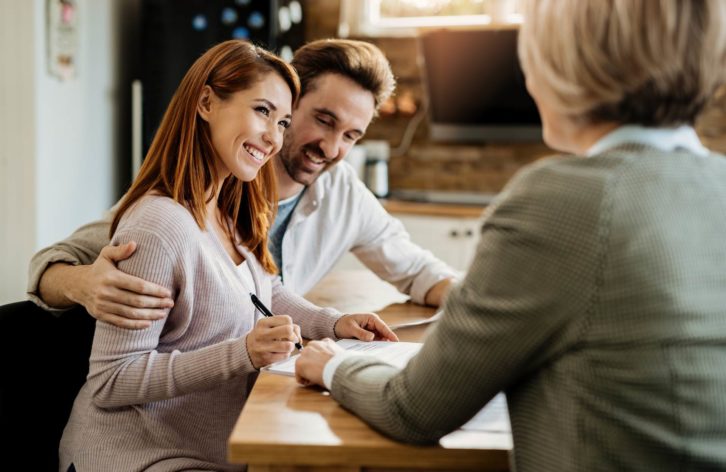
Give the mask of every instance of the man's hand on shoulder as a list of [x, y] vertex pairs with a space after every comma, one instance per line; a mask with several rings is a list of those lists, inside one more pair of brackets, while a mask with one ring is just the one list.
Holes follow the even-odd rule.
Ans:
[[66, 296], [76, 303], [83, 305], [94, 318], [128, 329], [141, 329], [149, 327], [152, 321], [164, 318], [173, 304], [169, 290], [161, 286], [127, 274], [118, 269], [116, 264], [132, 255], [137, 247], [135, 241], [118, 246], [107, 246], [103, 248], [94, 264], [74, 267], [74, 276], [67, 284]]

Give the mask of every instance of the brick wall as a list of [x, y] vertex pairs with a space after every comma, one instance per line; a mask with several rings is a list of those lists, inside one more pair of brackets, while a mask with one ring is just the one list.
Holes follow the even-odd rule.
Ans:
[[[389, 169], [390, 189], [419, 189], [494, 192], [498, 192], [519, 168], [541, 157], [556, 153], [542, 144], [520, 144], [450, 145], [430, 142], [428, 138], [428, 126], [425, 118], [416, 131], [411, 147], [403, 155], [391, 157]], [[379, 46], [387, 55], [398, 81], [397, 96], [402, 107], [411, 102], [420, 104], [423, 91], [417, 59], [419, 54], [417, 42], [414, 38], [364, 38]], [[697, 123], [697, 130], [706, 146], [717, 151], [726, 153], [726, 87], [714, 99]], [[306, 35], [308, 40], [336, 36], [340, 2], [331, 0], [307, 0]], [[370, 125], [366, 139], [387, 139], [393, 148], [397, 147], [411, 118], [410, 113], [398, 110], [381, 116]]]

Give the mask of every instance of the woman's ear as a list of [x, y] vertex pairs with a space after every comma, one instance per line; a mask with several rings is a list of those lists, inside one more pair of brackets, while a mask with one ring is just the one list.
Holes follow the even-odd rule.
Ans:
[[213, 97], [214, 93], [209, 85], [205, 85], [199, 97], [197, 105], [197, 109], [198, 113], [203, 120], [209, 122], [210, 115], [212, 111], [212, 107]]

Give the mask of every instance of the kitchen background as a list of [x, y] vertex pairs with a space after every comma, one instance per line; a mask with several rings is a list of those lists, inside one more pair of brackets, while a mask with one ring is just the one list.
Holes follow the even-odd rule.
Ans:
[[[389, 11], [422, 8], [432, 11], [479, 14], [472, 20], [482, 28], [497, 28], [511, 20], [516, 22], [517, 0], [213, 0], [0, 0], [0, 249], [0, 304], [24, 298], [28, 261], [35, 251], [68, 235], [81, 224], [99, 218], [124, 192], [144, 145], [143, 125], [134, 120], [134, 101], [138, 106], [141, 97], [134, 93], [133, 79], [142, 76], [147, 83], [162, 83], [178, 63], [189, 59], [176, 54], [187, 39], [183, 31], [154, 39], [143, 37], [140, 16], [145, 4], [165, 8], [233, 9], [239, 14], [258, 9], [277, 29], [253, 27], [261, 18], [222, 17], [223, 24], [246, 21], [243, 29], [230, 26], [228, 36], [255, 36], [255, 31], [268, 33], [268, 38], [284, 54], [305, 41], [336, 36], [341, 32], [376, 43], [388, 56], [398, 81], [397, 92], [368, 130], [366, 142], [384, 140], [391, 150], [388, 165], [388, 188], [393, 195], [435, 193], [468, 196], [489, 196], [497, 193], [520, 167], [553, 152], [538, 142], [492, 142], [465, 144], [431, 139], [424, 74], [421, 65], [421, 39], [404, 28], [372, 28], [366, 18], [371, 7]], [[421, 212], [394, 201], [386, 204], [403, 219], [415, 239], [462, 268], [471, 257], [481, 206], [450, 205], [423, 212], [440, 219], [442, 235], [433, 240], [431, 220], [413, 218], [410, 213]], [[726, 90], [720, 90], [699, 121], [696, 129], [707, 147], [726, 153]], [[209, 37], [221, 34], [212, 23], [207, 24], [192, 15], [193, 28], [210, 29]], [[286, 20], [274, 15], [282, 7], [288, 8]], [[413, 132], [411, 143], [401, 143], [406, 131]], [[154, 99], [144, 96], [147, 114]], [[432, 23], [441, 27], [444, 23], [439, 13]], [[450, 245], [467, 237], [465, 246]], [[471, 61], [484, 61], [485, 57], [472, 57]], [[141, 136], [131, 133], [141, 128]], [[295, 10], [300, 6], [301, 19]]]

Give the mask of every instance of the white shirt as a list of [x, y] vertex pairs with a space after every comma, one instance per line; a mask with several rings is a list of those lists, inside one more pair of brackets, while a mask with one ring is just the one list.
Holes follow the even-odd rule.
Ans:
[[306, 190], [291, 217], [282, 241], [282, 261], [284, 266], [280, 268], [285, 287], [295, 293], [305, 294], [321, 280], [346, 253], [351, 252], [380, 278], [392, 284], [401, 292], [409, 295], [414, 302], [422, 304], [429, 289], [443, 279], [456, 277], [458, 273], [431, 253], [413, 243], [400, 221], [389, 214], [360, 180], [351, 165], [342, 161], [323, 174]]
[[672, 151], [678, 148], [682, 148], [700, 156], [706, 156], [710, 153], [702, 144], [693, 127], [685, 125], [677, 128], [650, 128], [637, 125], [623, 125], [607, 134], [590, 147], [586, 153], [588, 157], [605, 151], [625, 143], [631, 143], [647, 145], [663, 151]]

